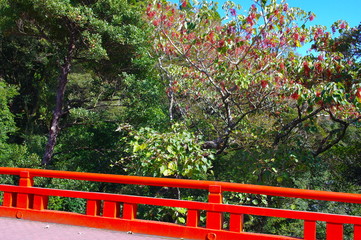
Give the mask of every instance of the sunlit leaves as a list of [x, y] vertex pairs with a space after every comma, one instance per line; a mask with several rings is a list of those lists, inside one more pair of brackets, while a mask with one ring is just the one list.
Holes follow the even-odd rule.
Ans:
[[174, 124], [169, 132], [160, 133], [150, 128], [142, 128], [138, 131], [130, 130], [129, 135], [124, 140], [128, 141], [129, 147], [127, 151], [130, 157], [124, 158], [119, 162], [127, 162], [126, 166], [128, 173], [133, 174], [153, 176], [161, 177], [164, 176], [170, 176], [180, 178], [184, 177], [197, 179], [204, 178], [210, 173], [211, 163], [213, 156], [211, 151], [201, 149], [202, 140], [200, 136], [196, 136], [188, 131], [179, 124]]

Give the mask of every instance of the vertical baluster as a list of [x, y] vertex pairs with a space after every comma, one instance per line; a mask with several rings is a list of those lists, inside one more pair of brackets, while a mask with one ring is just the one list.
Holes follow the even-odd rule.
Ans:
[[238, 232], [242, 232], [243, 230], [243, 226], [244, 214], [240, 214], [232, 213], [230, 215], [230, 223], [229, 230], [231, 231]]
[[[223, 216], [222, 213], [218, 212], [208, 211], [206, 215], [206, 227], [212, 229], [222, 229], [223, 220], [222, 217]], [[208, 202], [211, 203], [222, 203], [222, 197], [221, 186], [215, 185], [213, 185], [209, 187], [209, 198]]]
[[190, 227], [197, 227], [199, 226], [200, 212], [199, 210], [189, 209], [188, 208], [187, 215], [187, 221], [186, 225]]
[[100, 214], [101, 202], [100, 200], [87, 200], [86, 213], [86, 215], [97, 216], [101, 215]]
[[34, 195], [33, 200], [33, 209], [38, 210], [42, 210], [47, 209], [48, 203], [48, 196], [38, 195]]
[[136, 219], [137, 209], [137, 204], [131, 203], [124, 203], [123, 206], [123, 219], [127, 219], [131, 220]]
[[312, 221], [306, 220], [304, 222], [304, 240], [316, 240], [316, 221]]
[[[24, 208], [26, 209], [31, 208], [33, 197], [31, 194], [22, 193], [18, 193], [17, 196], [16, 202], [16, 206], [20, 208]], [[33, 185], [33, 180], [28, 171], [22, 171], [21, 173], [20, 171], [20, 176], [19, 185], [21, 186], [28, 187], [32, 187]]]
[[104, 217], [108, 217], [115, 218], [120, 216], [120, 204], [118, 202], [108, 201], [104, 201], [103, 210], [103, 215]]
[[354, 225], [354, 240], [361, 240], [361, 225]]
[[327, 222], [326, 227], [326, 240], [343, 240], [343, 224], [337, 223], [333, 223]]
[[4, 192], [3, 199], [3, 203], [2, 205], [6, 207], [14, 207], [16, 204], [16, 193], [8, 192]]

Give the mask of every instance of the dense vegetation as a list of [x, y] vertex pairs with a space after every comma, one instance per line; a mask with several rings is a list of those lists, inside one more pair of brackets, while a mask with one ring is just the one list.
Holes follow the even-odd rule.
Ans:
[[[229, 1], [222, 7], [226, 17], [220, 16], [214, 3], [181, 1], [179, 6], [164, 1], [56, 0], [0, 0], [0, 166], [9, 166], [181, 178], [205, 179], [246, 183], [337, 191], [358, 192], [361, 184], [361, 131], [360, 26], [350, 28], [345, 21], [337, 21], [328, 32], [325, 26], [312, 26], [314, 14], [290, 7], [284, 2], [256, 0], [246, 14], [239, 14], [241, 7]], [[350, 206], [317, 205], [299, 200], [292, 202], [270, 197], [239, 194], [227, 196], [228, 202], [265, 206], [276, 206], [305, 210], [331, 210], [336, 213], [360, 214], [360, 209]], [[276, 221], [252, 218], [247, 221], [246, 228], [298, 236], [300, 228], [297, 222]], [[112, 185], [85, 185], [57, 180], [38, 184], [67, 188], [75, 186], [83, 190], [135, 192], [135, 190]], [[170, 189], [138, 188], [139, 194], [160, 195], [181, 198], [192, 195], [194, 199], [205, 197]], [[173, 218], [180, 222], [184, 221], [183, 213], [168, 209], [142, 209], [144, 217]], [[53, 208], [80, 208], [78, 202], [55, 198], [50, 202]], [[299, 55], [297, 49], [307, 44], [313, 47], [307, 56]]]

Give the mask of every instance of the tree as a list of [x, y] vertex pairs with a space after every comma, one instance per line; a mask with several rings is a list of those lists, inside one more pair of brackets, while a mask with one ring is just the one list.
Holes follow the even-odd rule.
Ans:
[[14, 133], [16, 130], [16, 128], [13, 114], [11, 113], [8, 105], [11, 99], [16, 95], [16, 91], [13, 87], [9, 86], [0, 78], [0, 132], [0, 147], [2, 151], [6, 149], [7, 148], [3, 146], [6, 144], [10, 134]]
[[[358, 94], [359, 84], [359, 74], [351, 69], [352, 63], [348, 62], [339, 52], [331, 51], [334, 47], [331, 35], [322, 26], [306, 27], [306, 23], [313, 20], [314, 15], [295, 8], [290, 8], [285, 2], [267, 1], [255, 1], [246, 15], [236, 13], [240, 7], [230, 2], [223, 6], [228, 19], [224, 24], [214, 13], [215, 6], [211, 3], [202, 2], [190, 9], [177, 9], [175, 5], [157, 3], [148, 5], [147, 17], [150, 24], [154, 26], [154, 52], [153, 57], [158, 59], [158, 67], [168, 88], [167, 92], [169, 100], [170, 118], [184, 119], [199, 132], [209, 138], [203, 147], [217, 149], [219, 154], [230, 146], [242, 147], [245, 133], [243, 129], [252, 121], [252, 117], [258, 115], [269, 118], [273, 122], [274, 130], [274, 148], [308, 120], [321, 119], [324, 114], [339, 127], [324, 130], [325, 135], [313, 133], [314, 140], [306, 143], [316, 156], [339, 142], [344, 135], [348, 126], [360, 120], [360, 106]], [[318, 46], [319, 56], [300, 56], [295, 53], [295, 49], [310, 41]], [[339, 21], [333, 27], [341, 31], [347, 27], [345, 22]]]
[[15, 115], [15, 120], [18, 130], [16, 134], [12, 134], [12, 142], [22, 144], [27, 137], [31, 135], [42, 135], [46, 132], [48, 119], [51, 118], [52, 101], [55, 96], [49, 89], [54, 89], [56, 85], [51, 79], [56, 79], [57, 71], [54, 67], [56, 64], [57, 55], [51, 47], [43, 41], [39, 41], [31, 37], [12, 35], [7, 35], [3, 32], [0, 36], [0, 75], [8, 85], [15, 87], [19, 93], [12, 99], [13, 103], [10, 107], [11, 112]]
[[359, 60], [361, 56], [361, 24], [358, 26], [341, 32], [341, 36], [335, 39], [335, 45], [337, 46], [336, 50], [342, 52], [345, 56], [345, 57], [356, 60]]
[[[93, 69], [95, 73], [104, 73], [108, 70], [112, 71], [113, 76], [123, 72], [131, 74], [140, 70], [140, 66], [132, 62], [141, 52], [145, 32], [141, 30], [142, 26], [136, 11], [125, 1], [63, 1], [53, 0], [37, 1], [2, 1], [0, 8], [2, 17], [1, 22], [1, 30], [10, 35], [16, 35], [24, 37], [31, 37], [50, 46], [58, 57], [54, 67], [58, 70], [55, 105], [49, 131], [49, 135], [42, 163], [47, 165], [51, 159], [61, 127], [59, 122], [69, 110], [64, 104], [65, 92], [72, 67], [80, 64], [84, 67]], [[120, 68], [117, 72], [111, 67], [113, 63]], [[116, 79], [121, 80], [122, 76]]]
[[[14, 115], [10, 112], [10, 107], [13, 103], [13, 98], [18, 94], [14, 86], [8, 85], [5, 81], [0, 78], [0, 163], [2, 166], [15, 167], [35, 167], [38, 160], [37, 156], [33, 154], [29, 154], [26, 147], [21, 145], [12, 143], [10, 140], [11, 135], [15, 133], [17, 129], [14, 119]], [[2, 177], [2, 182], [11, 182], [10, 178], [6, 177]]]

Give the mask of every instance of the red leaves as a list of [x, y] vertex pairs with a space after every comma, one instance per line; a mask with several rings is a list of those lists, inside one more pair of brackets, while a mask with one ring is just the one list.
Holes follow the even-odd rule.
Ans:
[[284, 12], [287, 12], [289, 7], [288, 4], [284, 4], [283, 9]]
[[161, 19], [155, 19], [157, 20], [153, 20], [153, 22], [152, 22], [154, 26], [159, 26], [161, 21]]
[[186, 8], [187, 6], [187, 1], [186, 0], [182, 0], [181, 2], [181, 6], [182, 8]]
[[269, 84], [267, 80], [262, 80], [261, 83], [261, 87], [264, 88], [268, 87]]
[[295, 100], [298, 100], [300, 96], [298, 93], [299, 92], [294, 92], [290, 97]]
[[218, 44], [218, 47], [221, 48], [225, 45], [225, 41], [224, 40], [220, 40]]
[[303, 64], [304, 72], [307, 77], [309, 77], [310, 72], [310, 68], [307, 61], [304, 61]]
[[317, 104], [322, 106], [324, 103], [322, 99], [321, 98], [322, 94], [321, 96], [321, 92], [317, 91], [319, 92], [316, 92], [316, 98]]
[[232, 8], [229, 10], [231, 15], [234, 16], [238, 15], [237, 14], [236, 10], [233, 8]]
[[210, 31], [210, 32], [207, 36], [207, 40], [213, 44], [214, 44], [214, 31]]
[[302, 42], [303, 44], [306, 39], [306, 36], [305, 35], [301, 35], [300, 40], [301, 44]]
[[285, 23], [284, 16], [282, 16], [284, 15], [280, 16], [279, 21], [279, 23], [282, 27]]
[[223, 29], [223, 27], [219, 25], [216, 26], [216, 31], [219, 32]]
[[299, 33], [297, 32], [293, 34], [293, 39], [294, 41], [298, 41], [299, 39]]
[[322, 64], [319, 62], [318, 62], [314, 64], [315, 69], [319, 72], [317, 73], [321, 73], [323, 70]]
[[358, 88], [356, 94], [356, 99], [360, 104], [361, 102], [361, 88]]
[[147, 15], [149, 18], [153, 18], [156, 14], [156, 12], [154, 11], [149, 11], [148, 13], [147, 11]]
[[311, 21], [313, 21], [315, 17], [314, 14], [310, 14], [309, 19]]
[[254, 25], [254, 20], [256, 17], [256, 13], [252, 12], [246, 19], [247, 23], [251, 24], [249, 25]]
[[284, 63], [282, 62], [280, 62], [279, 66], [282, 71], [284, 71], [285, 67]]
[[344, 22], [342, 22], [339, 26], [340, 29], [345, 29], [347, 26], [348, 25]]

